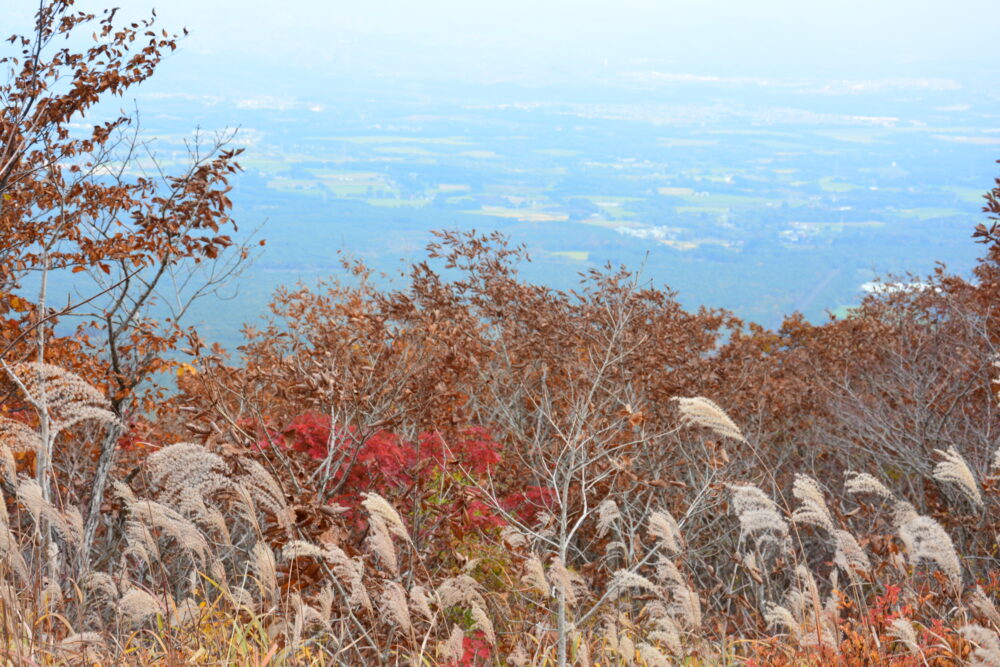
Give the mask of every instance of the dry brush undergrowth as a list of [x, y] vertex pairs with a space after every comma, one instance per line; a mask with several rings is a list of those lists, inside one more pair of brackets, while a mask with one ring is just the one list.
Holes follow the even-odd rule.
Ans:
[[[553, 505], [530, 520], [498, 504], [497, 544], [487, 544], [457, 572], [441, 572], [413, 542], [410, 521], [377, 493], [364, 493], [356, 517], [348, 507], [325, 506], [334, 522], [322, 535], [307, 535], [276, 474], [241, 451], [215, 451], [201, 444], [177, 443], [158, 450], [144, 461], [143, 485], [115, 481], [108, 533], [117, 555], [99, 567], [84, 568], [80, 509], [49, 496], [33, 477], [17, 473], [16, 455], [28, 452], [43, 460], [61, 432], [86, 423], [113, 420], [96, 391], [74, 375], [51, 366], [28, 363], [6, 369], [46, 426], [36, 429], [6, 417], [0, 425], [5, 501], [0, 519], [3, 584], [2, 641], [5, 654], [17, 662], [72, 663], [80, 659], [142, 661], [158, 658], [285, 662], [398, 662], [542, 664], [562, 659], [580, 664], [665, 664], [688, 655], [710, 663], [742, 657], [767, 661], [844, 658], [863, 665], [880, 659], [923, 664], [958, 661], [971, 645], [972, 662], [998, 664], [1000, 615], [991, 598], [996, 586], [993, 554], [959, 554], [946, 527], [895, 494], [875, 475], [858, 471], [827, 487], [807, 475], [795, 475], [788, 507], [750, 483], [720, 480], [718, 491], [730, 509], [730, 533], [696, 549], [723, 548], [734, 565], [707, 582], [691, 575], [691, 567], [709, 567], [683, 535], [690, 508], [678, 520], [664, 507], [649, 507], [636, 516], [623, 496], [608, 495], [574, 519], [592, 523], [590, 538], [603, 544], [601, 557], [581, 563], [582, 550], [560, 551], [561, 528]], [[956, 501], [985, 518], [999, 500], [992, 478], [1000, 469], [998, 454], [986, 479], [978, 480], [958, 450], [940, 451], [933, 480], [956, 491]], [[705, 398], [679, 398], [679, 421], [753, 450], [737, 426], [717, 405]], [[731, 605], [752, 607], [758, 627], [728, 628], [724, 611]], [[365, 523], [363, 541], [347, 539], [352, 520]]]
[[[681, 311], [669, 293], [644, 288], [628, 273], [592, 273], [572, 296], [521, 283], [509, 262], [518, 254], [481, 238], [448, 236], [432, 252], [461, 275], [450, 283], [427, 265], [415, 266], [409, 291], [382, 292], [358, 266], [356, 286], [285, 294], [275, 305], [277, 320], [249, 334], [240, 367], [212, 352], [182, 373], [178, 397], [162, 407], [156, 443], [127, 441], [90, 543], [84, 538], [86, 444], [121, 426], [100, 392], [69, 371], [41, 363], [7, 364], [4, 415], [0, 420], [2, 652], [15, 663], [189, 662], [209, 664], [647, 664], [698, 663], [997, 664], [1000, 656], [996, 541], [999, 463], [990, 362], [937, 355], [972, 387], [946, 405], [957, 426], [940, 419], [935, 439], [903, 448], [909, 424], [893, 426], [879, 368], [959, 381], [931, 364], [922, 372], [899, 344], [921, 335], [928, 318], [875, 317], [869, 302], [869, 328], [853, 337], [878, 336], [884, 345], [856, 369], [840, 365], [832, 330], [746, 333], [725, 313]], [[811, 359], [828, 373], [811, 376], [829, 397], [785, 414], [764, 405], [778, 388], [802, 390], [802, 349], [814, 338]], [[952, 341], [991, 354], [975, 323], [992, 316], [965, 303]], [[860, 395], [887, 430], [882, 447], [866, 447], [864, 413], [849, 409]], [[900, 412], [941, 414], [935, 401], [899, 400], [920, 385], [915, 380], [897, 391]], [[774, 345], [769, 371], [746, 347]], [[732, 418], [698, 389], [707, 388], [736, 408]], [[899, 297], [892, 295], [882, 312], [899, 315]], [[832, 437], [822, 448], [809, 439], [819, 432]]]

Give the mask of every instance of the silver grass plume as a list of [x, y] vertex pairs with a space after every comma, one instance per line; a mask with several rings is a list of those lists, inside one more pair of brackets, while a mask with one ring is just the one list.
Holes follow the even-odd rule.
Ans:
[[526, 667], [530, 664], [530, 659], [525, 649], [523, 644], [519, 642], [512, 653], [507, 656], [507, 663], [515, 667]]
[[389, 531], [384, 520], [378, 515], [372, 514], [369, 519], [369, 532], [366, 540], [370, 549], [379, 559], [388, 571], [394, 576], [398, 576], [398, 561], [395, 546], [390, 536]]
[[728, 485], [732, 495], [732, 511], [737, 514], [741, 527], [741, 537], [751, 536], [759, 548], [768, 543], [774, 543], [781, 552], [790, 550], [788, 525], [774, 501], [756, 486], [750, 485]]
[[898, 617], [893, 620], [888, 629], [888, 633], [898, 642], [904, 646], [909, 653], [914, 654], [919, 651], [918, 639], [912, 623], [910, 620], [904, 617]]
[[680, 552], [684, 545], [684, 541], [677, 523], [673, 516], [668, 512], [664, 510], [652, 511], [648, 518], [647, 531], [651, 537], [657, 539], [662, 546], [672, 553], [676, 553]]
[[253, 559], [251, 564], [256, 575], [258, 585], [261, 590], [262, 596], [266, 597], [273, 601], [278, 599], [278, 587], [276, 563], [273, 551], [265, 543], [258, 541], [253, 546], [251, 553]]
[[477, 628], [482, 631], [487, 642], [496, 647], [496, 638], [493, 625], [483, 608], [477, 604], [473, 603], [470, 609], [471, 616]]
[[194, 493], [201, 499], [209, 498], [218, 492], [230, 490], [234, 483], [227, 474], [226, 465], [221, 457], [209, 451], [202, 445], [190, 443], [176, 443], [163, 448], [148, 457], [146, 463], [147, 472], [153, 485], [160, 490], [161, 498], [164, 502], [175, 502], [184, 496]]
[[857, 495], [870, 494], [879, 496], [885, 499], [894, 499], [893, 493], [878, 480], [870, 474], [862, 472], [846, 472], [847, 479], [845, 483], [845, 490], [849, 493]]
[[979, 625], [971, 624], [960, 627], [959, 631], [965, 639], [976, 646], [970, 656], [971, 660], [969, 664], [991, 667], [1000, 667], [1000, 640], [995, 632]]
[[838, 529], [833, 532], [835, 547], [834, 563], [849, 576], [852, 580], [856, 580], [859, 572], [868, 573], [871, 568], [871, 563], [867, 554], [859, 544], [852, 534], [847, 531]]
[[289, 561], [301, 557], [309, 557], [322, 560], [326, 558], [327, 552], [322, 548], [309, 542], [301, 540], [294, 540], [284, 545], [282, 549], [282, 558]]
[[16, 466], [13, 454], [27, 452], [40, 452], [42, 448], [42, 442], [37, 432], [26, 424], [16, 420], [0, 417], [0, 472], [10, 484], [16, 484]]
[[619, 648], [619, 640], [614, 616], [611, 614], [603, 614], [601, 623], [602, 631], [601, 637], [604, 645], [608, 650], [618, 653]]
[[117, 419], [103, 394], [77, 375], [52, 364], [33, 362], [27, 362], [7, 367], [8, 373], [30, 403], [38, 410], [43, 410], [49, 415], [53, 436], [83, 421], [92, 420], [102, 424], [117, 423]]
[[381, 597], [383, 617], [396, 625], [405, 633], [409, 634], [413, 630], [405, 591], [399, 583], [391, 581], [385, 584]]
[[163, 608], [159, 600], [144, 590], [137, 588], [132, 588], [125, 593], [118, 602], [118, 610], [120, 614], [134, 625], [140, 625], [152, 616], [163, 613]]
[[19, 481], [17, 488], [17, 501], [28, 510], [36, 524], [42, 521], [47, 522], [59, 532], [68, 543], [78, 546], [82, 540], [82, 520], [78, 511], [69, 518], [54, 507], [50, 502], [45, 499], [42, 487], [34, 479], [24, 478]]
[[791, 517], [793, 522], [813, 525], [821, 528], [830, 534], [834, 529], [834, 524], [821, 490], [814, 478], [801, 474], [796, 474], [793, 486], [793, 496], [800, 501], [800, 506], [796, 508]]
[[372, 605], [370, 597], [364, 583], [364, 564], [361, 558], [351, 559], [338, 546], [331, 544], [326, 544], [326, 557], [332, 564], [333, 572], [350, 588], [350, 596], [347, 603], [353, 608], [362, 608], [368, 611], [372, 611]]
[[60, 652], [65, 653], [70, 657], [82, 659], [84, 664], [91, 662], [96, 658], [106, 656], [108, 648], [103, 638], [97, 632], [83, 632], [72, 634], [60, 641], [58, 647]]
[[426, 620], [433, 625], [435, 622], [435, 616], [430, 606], [431, 599], [426, 589], [420, 585], [413, 585], [409, 592], [409, 598], [410, 606], [420, 614]]
[[546, 579], [545, 570], [542, 562], [537, 556], [531, 555], [526, 560], [524, 564], [525, 573], [521, 578], [521, 582], [525, 584], [544, 595], [549, 595], [550, 588]]
[[130, 518], [147, 526], [157, 528], [170, 537], [181, 547], [197, 558], [199, 562], [204, 563], [206, 555], [210, 549], [207, 541], [202, 533], [192, 522], [175, 510], [158, 502], [150, 500], [140, 500], [126, 504]]
[[285, 561], [301, 557], [308, 557], [329, 562], [334, 573], [350, 589], [349, 605], [353, 608], [360, 607], [370, 611], [372, 607], [367, 590], [364, 586], [363, 579], [363, 564], [360, 559], [356, 560], [351, 559], [337, 545], [325, 542], [323, 547], [301, 540], [296, 540], [286, 544], [283, 549], [282, 554]]
[[579, 575], [571, 572], [557, 555], [552, 558], [548, 573], [548, 579], [554, 589], [563, 594], [566, 604], [571, 607], [575, 607], [578, 602], [578, 589], [585, 589], [586, 585]]
[[677, 401], [681, 416], [681, 424], [686, 425], [695, 425], [708, 428], [720, 436], [735, 439], [742, 442], [747, 442], [739, 428], [730, 418], [721, 407], [706, 397], [674, 397], [670, 400]]
[[13, 533], [10, 529], [5, 497], [0, 489], [0, 562], [4, 563], [16, 573], [23, 583], [27, 584], [29, 577], [29, 572], [27, 564], [21, 552], [20, 547]]
[[640, 643], [637, 647], [640, 657], [648, 667], [670, 667], [670, 660], [654, 646], [648, 643]]
[[464, 633], [458, 625], [453, 625], [448, 641], [443, 644], [441, 653], [446, 661], [458, 663], [464, 654]]
[[951, 538], [940, 524], [931, 517], [918, 515], [909, 503], [900, 500], [894, 508], [895, 522], [898, 533], [906, 548], [910, 564], [915, 567], [923, 560], [929, 560], [935, 563], [941, 571], [947, 575], [958, 591], [961, 589], [962, 583], [961, 563]]
[[982, 497], [976, 480], [967, 462], [954, 447], [950, 447], [946, 450], [934, 449], [937, 455], [941, 456], [943, 460], [936, 464], [933, 473], [933, 477], [941, 482], [954, 484], [971, 503], [980, 508], [984, 507]]
[[152, 563], [160, 560], [160, 553], [158, 544], [147, 526], [140, 521], [128, 520], [125, 525], [126, 548], [122, 553], [122, 558], [134, 557], [142, 561], [147, 567], [151, 567]]
[[610, 585], [610, 588], [617, 596], [629, 589], [634, 588], [653, 593], [659, 592], [659, 587], [655, 583], [631, 569], [622, 569], [614, 572]]
[[373, 493], [364, 493], [362, 504], [371, 517], [378, 517], [382, 519], [387, 527], [393, 534], [407, 542], [410, 542], [410, 536], [400, 516], [393, 506], [385, 499], [380, 495]]
[[176, 628], [192, 627], [196, 625], [201, 616], [201, 609], [194, 598], [188, 597], [179, 604], [171, 611], [170, 620], [170, 626]]
[[977, 585], [973, 591], [969, 593], [968, 600], [968, 605], [974, 612], [987, 619], [996, 627], [1000, 629], [1000, 613], [994, 603], [986, 594], [982, 587]]
[[702, 621], [702, 614], [699, 596], [687, 583], [684, 577], [673, 561], [666, 558], [661, 558], [656, 569], [657, 577], [668, 589], [671, 593], [672, 599], [669, 610], [674, 618], [679, 619], [687, 628], [696, 628], [700, 626]]
[[513, 526], [508, 524], [501, 529], [501, 537], [506, 544], [512, 548], [524, 548], [528, 546], [528, 541], [525, 535], [519, 530]]
[[769, 604], [764, 613], [764, 619], [769, 627], [779, 628], [782, 627], [786, 628], [793, 637], [797, 637], [800, 631], [800, 627], [798, 622], [790, 610], [780, 605], [774, 604]]
[[631, 637], [627, 634], [623, 634], [619, 636], [618, 656], [624, 665], [632, 665], [634, 662], [636, 654], [636, 647]]
[[683, 653], [683, 649], [679, 627], [666, 608], [658, 601], [652, 601], [645, 606], [643, 611], [651, 620], [650, 629], [647, 633], [647, 638], [665, 645], [668, 651], [677, 657]]
[[436, 592], [443, 608], [459, 605], [469, 606], [476, 605], [483, 607], [487, 606], [485, 600], [479, 591], [480, 585], [471, 576], [464, 574], [445, 579], [438, 587]]
[[238, 477], [238, 486], [244, 487], [247, 493], [260, 505], [273, 514], [281, 527], [287, 530], [291, 529], [293, 511], [288, 507], [284, 493], [274, 476], [258, 461], [248, 458], [241, 458], [239, 462], [242, 472]]
[[603, 538], [617, 521], [621, 520], [621, 515], [617, 504], [612, 498], [605, 498], [597, 507], [598, 520], [597, 523], [597, 534], [599, 538]]

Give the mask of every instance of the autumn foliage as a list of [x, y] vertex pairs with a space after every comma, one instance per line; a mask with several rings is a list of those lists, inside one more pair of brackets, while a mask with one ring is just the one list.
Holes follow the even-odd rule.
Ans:
[[[112, 10], [97, 18], [58, 0], [42, 4], [34, 33], [15, 38], [0, 93], [0, 571], [0, 656], [15, 664], [147, 663], [192, 664], [721, 664], [1000, 664], [998, 474], [1000, 299], [1000, 178], [983, 200], [987, 221], [971, 232], [986, 249], [970, 280], [938, 269], [932, 276], [891, 278], [846, 316], [815, 325], [794, 314], [772, 331], [718, 310], [685, 311], [671, 292], [620, 266], [589, 271], [571, 293], [528, 283], [517, 272], [528, 256], [500, 235], [439, 231], [422, 260], [388, 286], [363, 264], [344, 260], [343, 280], [282, 289], [236, 351], [208, 345], [179, 323], [186, 307], [159, 321], [150, 309], [164, 294], [164, 276], [216, 266], [197, 295], [209, 294], [220, 276], [235, 277], [249, 250], [233, 242], [228, 180], [239, 170], [225, 137], [192, 154], [188, 169], [156, 182], [106, 168], [135, 145], [134, 119], [125, 116], [80, 133], [70, 127], [98, 102], [148, 78], [178, 39], [148, 22], [119, 26]], [[55, 271], [71, 271], [89, 293], [53, 309], [45, 278]], [[93, 46], [78, 53], [57, 39], [93, 31]], [[169, 392], [151, 382], [165, 368], [176, 373], [176, 390]]]

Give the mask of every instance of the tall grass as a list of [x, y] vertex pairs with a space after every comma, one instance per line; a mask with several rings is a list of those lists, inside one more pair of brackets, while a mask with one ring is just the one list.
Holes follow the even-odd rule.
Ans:
[[[60, 499], [58, 475], [49, 494], [17, 458], [53, 447], [77, 447], [88, 423], [110, 419], [98, 393], [67, 372], [39, 366], [12, 370], [25, 399], [40, 411], [50, 411], [48, 436], [18, 420], [0, 421], [3, 502], [0, 507], [0, 652], [14, 664], [145, 663], [244, 664], [672, 664], [843, 662], [999, 664], [1000, 617], [992, 597], [997, 589], [996, 553], [963, 553], [956, 547], [954, 525], [986, 520], [1000, 502], [994, 467], [980, 480], [955, 446], [941, 451], [927, 482], [954, 489], [955, 513], [922, 514], [877, 471], [847, 471], [842, 482], [795, 475], [788, 505], [747, 479], [718, 479], [706, 490], [726, 509], [726, 532], [693, 544], [684, 539], [685, 521], [663, 507], [647, 507], [638, 524], [631, 521], [628, 498], [610, 493], [592, 510], [578, 515], [598, 549], [577, 549], [564, 556], [554, 546], [559, 530], [549, 511], [480, 533], [475, 553], [458, 569], [442, 567], [434, 552], [449, 545], [415, 543], [410, 517], [377, 493], [366, 492], [356, 508], [329, 508], [329, 529], [318, 535], [304, 527], [304, 507], [292, 503], [279, 477], [250, 452], [182, 442], [160, 448], [142, 461], [142, 475], [115, 481], [113, 497], [104, 509], [99, 559], [80, 554], [83, 521], [78, 509]], [[732, 441], [749, 455], [754, 445], [720, 406], [703, 397], [677, 399], [679, 424]], [[596, 471], [609, 464], [610, 456], [587, 463]]]

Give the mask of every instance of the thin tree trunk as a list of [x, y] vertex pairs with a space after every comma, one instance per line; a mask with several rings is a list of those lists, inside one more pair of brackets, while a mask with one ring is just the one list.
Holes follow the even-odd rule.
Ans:
[[117, 450], [117, 443], [122, 431], [120, 426], [117, 422], [110, 425], [102, 443], [96, 470], [93, 481], [93, 485], [84, 527], [84, 534], [81, 549], [81, 572], [87, 572], [90, 567], [90, 553], [100, 519], [104, 493], [114, 461], [114, 456]]

